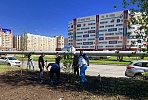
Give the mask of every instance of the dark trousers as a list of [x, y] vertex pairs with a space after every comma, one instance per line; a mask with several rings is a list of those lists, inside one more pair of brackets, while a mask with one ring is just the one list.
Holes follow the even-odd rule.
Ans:
[[60, 75], [60, 68], [51, 68], [50, 71], [50, 82], [53, 82], [53, 77], [55, 72], [56, 73], [57, 81], [57, 85], [59, 83]]
[[79, 67], [78, 66], [74, 66], [74, 74], [78, 76], [79, 76]]

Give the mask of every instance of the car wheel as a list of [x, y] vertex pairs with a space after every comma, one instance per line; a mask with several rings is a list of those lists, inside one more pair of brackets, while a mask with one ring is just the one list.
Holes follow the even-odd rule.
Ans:
[[11, 66], [11, 64], [9, 63], [6, 65]]
[[135, 74], [135, 79], [142, 80], [144, 80], [144, 78], [141, 74], [137, 74], [136, 76]]

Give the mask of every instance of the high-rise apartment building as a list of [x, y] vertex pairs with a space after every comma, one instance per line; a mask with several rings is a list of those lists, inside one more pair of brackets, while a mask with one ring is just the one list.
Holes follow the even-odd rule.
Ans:
[[13, 50], [13, 31], [9, 29], [6, 29], [0, 28], [0, 50]]
[[[125, 20], [129, 19], [130, 18], [129, 16], [130, 12], [128, 10], [124, 10], [126, 11], [112, 12], [113, 13], [100, 14], [92, 16], [82, 17], [73, 19], [73, 20], [68, 23], [68, 41], [69, 45], [73, 46], [78, 50], [102, 50], [106, 49], [111, 50], [128, 50], [130, 46], [133, 50], [134, 49], [137, 49], [139, 45], [142, 45], [142, 42], [138, 42], [134, 45], [131, 47], [131, 43], [131, 42], [136, 41], [137, 41], [136, 36], [136, 31], [139, 26], [137, 25], [132, 25], [132, 27], [128, 29], [128, 25]], [[138, 16], [139, 16], [139, 14], [135, 15]], [[130, 36], [128, 35], [130, 32]]]
[[60, 36], [54, 36], [56, 40], [56, 49], [57, 51], [61, 50], [64, 46], [64, 38], [61, 34]]
[[69, 45], [68, 42], [68, 38], [64, 38], [64, 46], [68, 46]]
[[21, 34], [20, 36], [14, 36], [14, 42], [15, 40], [14, 45], [14, 46], [16, 49], [17, 50], [32, 51], [55, 51], [57, 48], [58, 46], [59, 48], [63, 46], [58, 45], [60, 46], [57, 45], [61, 43], [61, 41], [59, 37], [63, 38], [62, 37], [64, 36], [49, 37], [37, 35], [28, 33], [23, 33], [25, 34]]
[[21, 50], [21, 36], [19, 35], [17, 35], [13, 37], [13, 48], [14, 48], [19, 51]]

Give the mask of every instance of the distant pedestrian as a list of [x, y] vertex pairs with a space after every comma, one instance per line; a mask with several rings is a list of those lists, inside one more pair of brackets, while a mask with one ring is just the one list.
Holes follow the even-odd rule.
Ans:
[[53, 80], [54, 74], [56, 74], [57, 80], [56, 79], [57, 86], [59, 84], [60, 76], [60, 66], [58, 64], [54, 63], [49, 63], [47, 67], [46, 68], [47, 70], [49, 66], [51, 66], [50, 71], [50, 84], [53, 85]]
[[73, 62], [73, 66], [72, 64], [74, 70], [74, 74], [78, 76], [79, 76], [79, 71], [78, 60], [79, 58], [77, 54], [74, 54]]
[[55, 61], [55, 63], [59, 65], [60, 67], [60, 63], [61, 57], [58, 52], [56, 52]]
[[39, 82], [42, 83], [43, 83], [42, 77], [43, 77], [44, 66], [45, 64], [44, 63], [44, 59], [42, 58], [46, 55], [43, 53], [42, 53], [38, 60], [39, 67], [40, 71], [39, 76]]
[[87, 68], [87, 63], [85, 59], [84, 59], [82, 55], [80, 55], [79, 59], [78, 64], [80, 68], [80, 71], [81, 83], [83, 83], [87, 82], [87, 80], [85, 76], [85, 71]]
[[27, 68], [31, 69], [31, 67], [32, 67], [34, 71], [34, 65], [32, 60], [34, 60], [30, 57], [32, 56], [30, 52], [28, 55]]

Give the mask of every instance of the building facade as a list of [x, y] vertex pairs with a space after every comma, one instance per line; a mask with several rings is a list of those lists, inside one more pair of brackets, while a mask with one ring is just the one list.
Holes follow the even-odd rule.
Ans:
[[13, 50], [13, 31], [9, 29], [0, 28], [0, 50], [6, 51], [4, 50], [9, 51]]
[[[58, 37], [59, 36], [54, 37], [49, 37], [37, 35], [28, 33], [23, 33], [25, 34], [22, 34], [18, 36], [14, 36], [14, 46], [16, 49], [16, 50], [31, 51], [54, 51], [58, 48], [57, 47], [61, 48], [59, 47], [63, 47], [61, 46], [62, 45], [56, 46], [62, 42], [58, 39]], [[63, 37], [64, 36], [60, 36], [59, 37]]]
[[[136, 36], [135, 30], [137, 30], [139, 26], [137, 25], [132, 25], [132, 27], [128, 29], [128, 25], [126, 21], [124, 20], [128, 20], [130, 18], [129, 16], [130, 12], [128, 10], [124, 10], [126, 11], [112, 12], [113, 13], [100, 14], [92, 16], [83, 17], [74, 19], [68, 23], [68, 44], [75, 47], [77, 51], [78, 50], [119, 50], [129, 50], [129, 48], [134, 49], [134, 50], [138, 48], [139, 45], [143, 45], [142, 42], [136, 43], [135, 45], [131, 46], [131, 42], [136, 41], [137, 41]], [[130, 32], [130, 36], [128, 35]], [[137, 16], [139, 15], [138, 13]]]
[[54, 36], [54, 37], [56, 40], [56, 51], [61, 51], [61, 50], [64, 46], [64, 38], [61, 34], [60, 36]]
[[68, 42], [68, 38], [64, 38], [64, 46], [68, 46], [69, 45]]

